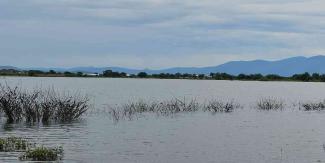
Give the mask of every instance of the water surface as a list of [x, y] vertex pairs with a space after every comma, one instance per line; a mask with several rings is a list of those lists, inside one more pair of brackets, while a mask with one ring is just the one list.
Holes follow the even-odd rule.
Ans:
[[[143, 79], [109, 79], [87, 78], [28, 78], [12, 77], [10, 78], [1, 78], [0, 82], [12, 85], [18, 84], [27, 89], [52, 87], [60, 91], [78, 92], [89, 95], [95, 111], [85, 116], [82, 121], [71, 124], [54, 124], [46, 126], [40, 125], [14, 124], [6, 124], [3, 117], [0, 122], [0, 136], [11, 135], [22, 136], [48, 146], [62, 145], [65, 151], [64, 162], [141, 162], [156, 163], [177, 162], [185, 163], [192, 162], [257, 162], [325, 162], [325, 152], [323, 146], [325, 142], [325, 112], [306, 112], [291, 108], [291, 104], [301, 101], [311, 101], [325, 98], [325, 83], [279, 82], [210, 81], [196, 80], [165, 80]], [[204, 112], [180, 114], [173, 117], [161, 117], [147, 115], [131, 121], [121, 121], [114, 123], [109, 115], [101, 112], [108, 105], [115, 105], [140, 99], [147, 100], [167, 100], [176, 97], [189, 99], [194, 98], [202, 102], [212, 99], [222, 99], [227, 100], [232, 99], [245, 107], [228, 114], [222, 113], [213, 115]], [[258, 111], [253, 107], [257, 100], [264, 97], [277, 97], [286, 101], [287, 106], [284, 111]], [[16, 162], [18, 153], [0, 153], [0, 161]]]

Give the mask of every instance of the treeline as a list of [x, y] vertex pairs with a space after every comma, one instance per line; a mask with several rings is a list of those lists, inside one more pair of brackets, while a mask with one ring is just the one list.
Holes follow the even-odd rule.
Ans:
[[307, 72], [300, 74], [296, 74], [289, 77], [282, 76], [275, 74], [261, 75], [263, 74], [245, 74], [233, 75], [226, 73], [210, 73], [209, 75], [203, 74], [176, 73], [174, 74], [170, 73], [150, 74], [144, 72], [140, 72], [136, 74], [128, 74], [124, 72], [117, 72], [110, 70], [106, 70], [100, 74], [96, 73], [71, 72], [65, 71], [67, 72], [58, 72], [51, 70], [46, 72], [38, 70], [31, 70], [23, 71], [8, 69], [10, 70], [0, 70], [0, 76], [24, 76], [47, 77], [98, 77], [121, 78], [145, 78], [168, 79], [198, 79], [205, 80], [203, 79], [210, 80], [236, 80], [259, 81], [302, 81], [309, 82], [307, 81], [321, 82], [325, 82], [325, 74], [315, 73], [311, 74]]
[[[80, 72], [57, 72], [53, 70], [46, 71], [36, 70], [26, 70], [22, 71], [11, 69], [3, 69], [1, 70], [0, 71], [0, 75], [3, 76], [26, 76], [43, 77], [83, 77], [87, 76], [87, 74]], [[96, 76], [96, 74], [91, 74], [94, 76]], [[91, 76], [90, 74], [89, 76]]]
[[245, 75], [247, 74], [232, 75], [225, 73], [210, 73], [210, 77], [213, 79], [218, 80], [246, 80], [265, 81], [303, 81], [307, 82], [310, 81], [321, 82], [325, 82], [325, 74], [320, 74], [316, 73], [310, 74], [307, 72], [300, 74], [295, 74], [289, 77], [286, 77], [275, 74], [261, 75], [263, 74], [253, 74]]
[[325, 82], [325, 74], [320, 74], [316, 73], [310, 74], [307, 72], [301, 74], [297, 74], [293, 75], [290, 77], [286, 77], [275, 74], [261, 75], [263, 74], [245, 74], [233, 75], [225, 73], [210, 73], [209, 75], [201, 74], [177, 73], [173, 74], [169, 73], [151, 74], [147, 74], [146, 72], [141, 72], [137, 74], [128, 75], [125, 73], [114, 72], [110, 70], [108, 70], [103, 72], [102, 76], [105, 77], [117, 77], [124, 78], [122, 77], [137, 78], [147, 78], [168, 79], [197, 79], [218, 80], [238, 80], [259, 81], [307, 81], [305, 82], [312, 81]]

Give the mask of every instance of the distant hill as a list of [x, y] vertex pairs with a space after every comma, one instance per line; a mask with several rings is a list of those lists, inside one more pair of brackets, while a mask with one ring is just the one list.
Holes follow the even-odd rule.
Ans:
[[215, 67], [214, 71], [221, 72], [226, 72], [232, 74], [237, 75], [241, 73], [248, 74], [256, 73], [267, 74], [276, 74], [284, 76], [290, 76], [294, 74], [307, 72], [312, 73], [325, 73], [325, 56], [315, 56], [310, 58], [302, 57], [296, 57], [275, 61], [256, 60], [252, 61], [235, 61], [226, 63]]
[[72, 72], [76, 72], [93, 73], [101, 73], [106, 70], [110, 70], [118, 72], [125, 72], [131, 74], [136, 74], [140, 72], [144, 71], [146, 70], [141, 70], [131, 69], [119, 67], [82, 67], [64, 68], [42, 68], [36, 67], [38, 68], [26, 68], [23, 70], [38, 70], [45, 71], [54, 70], [58, 72], [63, 72], [67, 71]]
[[19, 68], [11, 66], [0, 66], [0, 70], [7, 70], [11, 69], [15, 70], [19, 70]]
[[[34, 69], [46, 71], [53, 69], [54, 70], [63, 72], [64, 71], [79, 72], [97, 73], [101, 73], [105, 70], [110, 70], [120, 72], [125, 72], [131, 74], [136, 74], [140, 72], [146, 72], [150, 74], [167, 73], [187, 73], [204, 74], [208, 74], [212, 72], [223, 72], [235, 75], [237, 75], [241, 73], [248, 74], [260, 73], [264, 75], [267, 74], [276, 74], [284, 76], [290, 76], [294, 74], [307, 72], [312, 73], [320, 73], [325, 74], [325, 56], [320, 55], [307, 58], [302, 56], [289, 58], [281, 60], [273, 61], [260, 60], [246, 61], [233, 61], [222, 64], [217, 66], [205, 67], [177, 67], [165, 69], [158, 70], [144, 69], [141, 70], [137, 69], [133, 69], [118, 67], [85, 67], [63, 68], [29, 68]], [[2, 66], [5, 67], [10, 67], [8, 66]]]

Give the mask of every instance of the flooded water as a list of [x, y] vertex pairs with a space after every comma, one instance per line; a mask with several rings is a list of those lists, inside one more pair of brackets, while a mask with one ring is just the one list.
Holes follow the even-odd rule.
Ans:
[[[0, 136], [12, 135], [25, 137], [41, 144], [48, 146], [62, 145], [64, 149], [64, 162], [100, 162], [131, 163], [135, 162], [144, 163], [168, 163], [227, 162], [232, 163], [243, 162], [248, 163], [273, 162], [277, 163], [284, 162], [306, 163], [313, 162], [325, 162], [325, 112], [320, 111], [306, 112], [291, 107], [292, 103], [325, 99], [325, 83], [273, 82], [214, 81], [188, 80], [115, 79], [79, 78], [13, 78], [1, 78], [0, 82], [12, 85], [20, 85], [27, 89], [52, 87], [60, 91], [78, 92], [82, 94], [88, 94], [93, 105], [93, 111], [85, 116], [81, 121], [70, 124], [35, 125], [17, 124], [6, 124], [4, 118], [0, 119]], [[203, 102], [210, 99], [234, 100], [244, 107], [231, 113], [218, 113], [213, 115], [207, 112], [185, 113], [170, 117], [161, 117], [147, 115], [131, 121], [126, 120], [114, 123], [108, 114], [101, 111], [109, 105], [115, 105], [141, 99], [146, 100], [161, 100], [176, 98], [196, 99]], [[257, 111], [254, 107], [255, 102], [264, 97], [274, 97], [285, 100], [287, 108], [282, 111]], [[0, 153], [0, 162], [17, 162], [18, 153]]]

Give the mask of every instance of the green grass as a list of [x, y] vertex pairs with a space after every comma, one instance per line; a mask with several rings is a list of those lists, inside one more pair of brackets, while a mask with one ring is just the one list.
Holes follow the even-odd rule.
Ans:
[[33, 144], [29, 142], [29, 141], [25, 139], [20, 137], [15, 137], [14, 136], [10, 137], [0, 138], [0, 152], [16, 152], [23, 153], [19, 156], [19, 160], [24, 161], [57, 161], [62, 159], [63, 157], [63, 149], [62, 147], [52, 148], [45, 147], [41, 146], [42, 147], [36, 147], [36, 144]]
[[33, 145], [26, 140], [22, 138], [18, 137], [9, 137], [5, 138], [0, 138], [0, 152], [16, 152], [23, 151], [27, 150], [27, 149], [32, 147]]
[[57, 161], [62, 159], [63, 155], [63, 147], [55, 148], [38, 147], [36, 148], [27, 150], [24, 154], [19, 157], [20, 160], [23, 161]]

